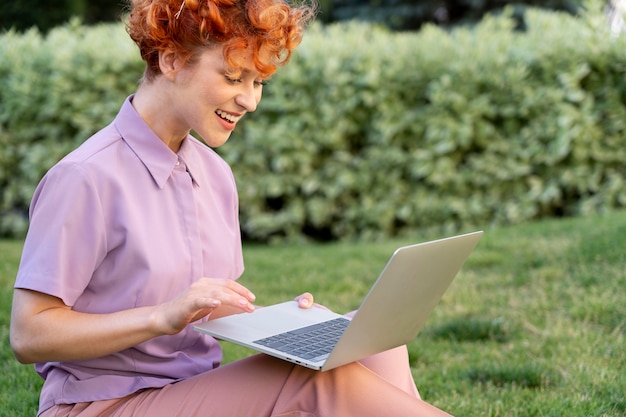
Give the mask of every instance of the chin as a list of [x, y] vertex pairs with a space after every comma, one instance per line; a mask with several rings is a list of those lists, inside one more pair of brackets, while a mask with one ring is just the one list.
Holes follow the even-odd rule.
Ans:
[[215, 148], [219, 147], [223, 145], [228, 141], [229, 137], [230, 136], [223, 138], [204, 138], [203, 136], [203, 140], [210, 148]]
[[204, 132], [197, 130], [192, 130], [193, 134], [197, 137], [201, 139], [204, 143], [210, 147], [215, 148], [220, 146], [224, 144], [229, 140], [230, 136], [230, 132], [226, 132], [222, 133], [213, 131], [214, 130], [209, 130]]

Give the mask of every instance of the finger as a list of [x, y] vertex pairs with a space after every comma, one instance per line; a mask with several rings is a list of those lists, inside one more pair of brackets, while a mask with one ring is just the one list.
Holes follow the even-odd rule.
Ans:
[[220, 300], [222, 305], [228, 305], [235, 308], [248, 312], [252, 312], [256, 309], [252, 303], [252, 300], [254, 300], [254, 297], [250, 297], [244, 296], [236, 292], [230, 291], [225, 291], [219, 295]]
[[[245, 298], [249, 302], [253, 302], [256, 298], [255, 294], [251, 291], [241, 284], [233, 280], [225, 279], [219, 279], [218, 282], [229, 291], [235, 294]], [[206, 280], [213, 281], [212, 279], [206, 278]]]
[[314, 305], [314, 298], [312, 294], [307, 292], [302, 294], [295, 298], [295, 301], [297, 301], [300, 308], [305, 308], [303, 309], [309, 308]]
[[194, 283], [191, 292], [199, 295], [207, 302], [210, 300], [218, 300], [220, 304], [224, 304], [248, 311], [253, 311], [252, 303], [256, 297], [252, 292], [242, 285], [229, 279], [225, 279], [207, 278], [205, 277]]
[[221, 303], [217, 300], [212, 300], [208, 303], [208, 307], [200, 308], [197, 310], [189, 322], [193, 322], [199, 320], [203, 318], [207, 318], [208, 319], [215, 310], [215, 309], [219, 307]]
[[314, 307], [322, 309], [328, 311], [332, 311], [329, 308], [323, 305], [316, 303], [313, 304]]
[[219, 299], [213, 298], [204, 297], [200, 297], [193, 300], [195, 301], [194, 308], [196, 310], [212, 310], [220, 306], [221, 302]]
[[222, 303], [229, 304], [248, 312], [253, 312], [256, 307], [252, 304], [256, 298], [254, 294], [244, 286], [232, 280], [227, 280], [226, 285], [229, 291], [224, 294], [225, 298], [221, 299]]

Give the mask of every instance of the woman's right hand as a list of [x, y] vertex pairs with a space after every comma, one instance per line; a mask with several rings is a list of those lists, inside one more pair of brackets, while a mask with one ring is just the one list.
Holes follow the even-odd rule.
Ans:
[[253, 312], [255, 308], [252, 303], [255, 299], [255, 295], [244, 286], [233, 280], [210, 278], [202, 278], [195, 282], [183, 293], [174, 299], [157, 307], [154, 313], [155, 323], [163, 334], [174, 334], [180, 332], [190, 323], [210, 315], [212, 319], [232, 314], [247, 312]]

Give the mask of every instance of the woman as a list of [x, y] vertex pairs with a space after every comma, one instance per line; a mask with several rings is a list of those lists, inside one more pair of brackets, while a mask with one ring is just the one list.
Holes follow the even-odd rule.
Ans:
[[[265, 80], [289, 58], [314, 10], [305, 6], [290, 6], [281, 0], [133, 0], [127, 28], [147, 64], [144, 77], [136, 93], [127, 98], [114, 121], [53, 167], [41, 181], [33, 198], [30, 214], [31, 223], [15, 285], [11, 327], [11, 344], [17, 358], [24, 363], [35, 363], [37, 371], [45, 380], [41, 393], [39, 415], [48, 416], [367, 416], [423, 416], [448, 415], [420, 400], [410, 373], [405, 348], [395, 349], [328, 372], [316, 372], [260, 354], [220, 367], [221, 349], [215, 340], [192, 330], [191, 323], [254, 310], [254, 294], [236, 281], [243, 271], [236, 188], [231, 170], [217, 154], [188, 134], [193, 129], [211, 148], [224, 144], [241, 118], [258, 107]], [[301, 308], [313, 307], [313, 297], [308, 293], [296, 297]]]

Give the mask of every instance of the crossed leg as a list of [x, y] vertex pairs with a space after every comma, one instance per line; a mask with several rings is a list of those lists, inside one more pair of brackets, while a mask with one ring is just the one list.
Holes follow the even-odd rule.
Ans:
[[405, 347], [401, 347], [325, 372], [315, 371], [264, 355], [255, 355], [161, 388], [144, 390], [121, 399], [106, 400], [80, 404], [55, 406], [43, 413], [42, 417], [60, 416], [77, 417], [105, 416], [128, 417], [208, 417], [213, 416], [262, 417], [340, 417], [353, 415], [362, 417], [388, 415], [396, 417], [442, 417], [450, 415], [421, 400], [411, 376]]

